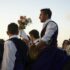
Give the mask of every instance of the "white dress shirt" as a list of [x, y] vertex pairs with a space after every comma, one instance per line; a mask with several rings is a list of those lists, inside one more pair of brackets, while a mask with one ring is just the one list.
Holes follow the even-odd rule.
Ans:
[[47, 45], [48, 42], [51, 38], [54, 33], [57, 29], [57, 24], [53, 23], [55, 22], [49, 22], [53, 20], [49, 19], [43, 24], [43, 29], [45, 27], [48, 22], [50, 23], [47, 25], [47, 26], [45, 34], [42, 38], [41, 40], [45, 42], [46, 42]]
[[19, 37], [20, 35], [22, 40], [23, 39], [29, 40], [27, 35], [23, 29], [21, 30], [19, 30]]
[[35, 41], [34, 39], [34, 44], [37, 45], [38, 45], [38, 44], [40, 41], [40, 39], [36, 39]]
[[[17, 51], [17, 50], [14, 43], [12, 41], [8, 40], [7, 40], [4, 45], [4, 51], [2, 64], [1, 70], [13, 70], [16, 58], [15, 55]], [[18, 36], [14, 35], [9, 38], [12, 38], [16, 37]]]

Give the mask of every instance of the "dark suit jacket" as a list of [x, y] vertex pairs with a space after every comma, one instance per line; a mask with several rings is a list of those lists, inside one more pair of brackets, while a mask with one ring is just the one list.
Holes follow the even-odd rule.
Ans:
[[31, 65], [30, 70], [63, 70], [63, 68], [66, 63], [68, 59], [68, 57], [66, 53], [67, 52], [65, 52], [61, 50], [56, 47], [49, 47], [48, 49], [48, 47], [43, 50], [45, 51], [43, 51], [38, 59], [30, 65], [30, 67]]

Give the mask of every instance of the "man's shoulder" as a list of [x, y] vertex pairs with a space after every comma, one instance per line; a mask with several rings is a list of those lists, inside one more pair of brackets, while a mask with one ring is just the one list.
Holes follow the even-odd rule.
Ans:
[[17, 38], [11, 38], [7, 40], [6, 40], [4, 44], [5, 45], [15, 44], [14, 43], [15, 41], [18, 45], [19, 42], [22, 42], [21, 39]]
[[51, 20], [46, 23], [48, 24], [52, 24], [57, 25], [57, 22], [56, 22], [52, 20]]
[[21, 46], [27, 46], [26, 43], [19, 38], [11, 38], [10, 40], [18, 46], [18, 45]]
[[11, 44], [13, 42], [11, 40], [7, 40], [3, 43], [6, 44]]
[[58, 29], [58, 25], [55, 21], [51, 20], [49, 21], [48, 21], [46, 25], [48, 28], [51, 27], [56, 29], [57, 30]]

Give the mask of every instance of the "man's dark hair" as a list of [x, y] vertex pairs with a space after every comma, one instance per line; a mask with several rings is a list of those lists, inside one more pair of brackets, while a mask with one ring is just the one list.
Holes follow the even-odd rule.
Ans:
[[10, 23], [8, 26], [8, 32], [12, 34], [17, 34], [18, 32], [18, 25], [15, 23]]
[[29, 34], [33, 36], [33, 37], [37, 39], [38, 37], [39, 39], [39, 32], [36, 30], [34, 29], [30, 31]]
[[50, 8], [45, 8], [40, 10], [43, 11], [46, 16], [47, 14], [49, 19], [50, 19], [52, 15], [52, 10], [51, 12]]

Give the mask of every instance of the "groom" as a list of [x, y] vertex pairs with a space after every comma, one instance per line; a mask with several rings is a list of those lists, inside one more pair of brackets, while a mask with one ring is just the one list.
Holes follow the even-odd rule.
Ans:
[[43, 8], [45, 9], [41, 9], [41, 12], [39, 17], [41, 22], [43, 23], [43, 28], [41, 32], [41, 36], [40, 34], [41, 38], [41, 39], [37, 46], [40, 51], [41, 49], [41, 51], [36, 61], [31, 64], [31, 69], [29, 70], [62, 70], [63, 66], [67, 59], [67, 56], [65, 52], [57, 48], [57, 43], [58, 29], [58, 25], [56, 23], [56, 21], [55, 23], [52, 19], [51, 21], [52, 11], [48, 8]]

